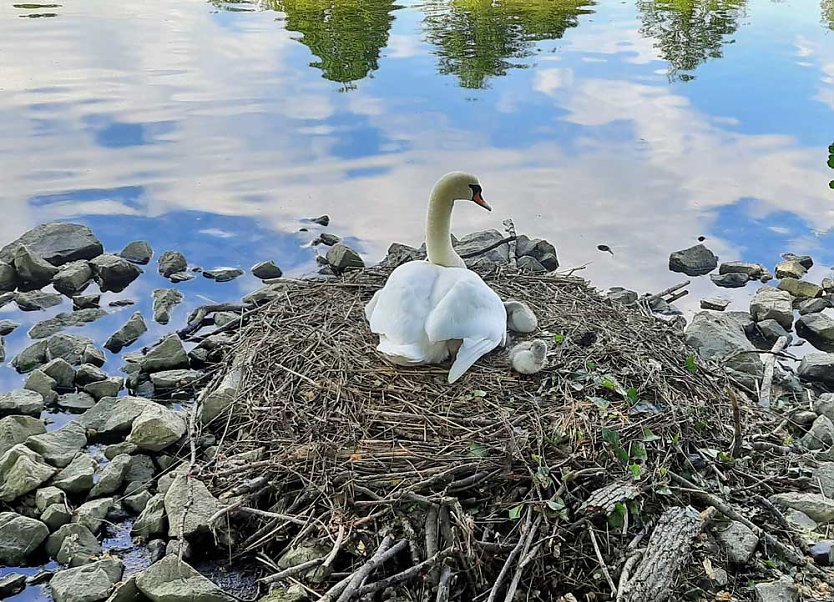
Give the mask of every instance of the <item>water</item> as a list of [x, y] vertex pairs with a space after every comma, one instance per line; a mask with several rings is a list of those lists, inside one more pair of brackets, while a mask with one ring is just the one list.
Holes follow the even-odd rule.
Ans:
[[[321, 229], [303, 218], [329, 213], [333, 231], [372, 262], [381, 258], [390, 242], [421, 243], [426, 199], [433, 182], [446, 171], [462, 168], [479, 174], [493, 214], [463, 203], [454, 212], [456, 233], [500, 226], [510, 216], [520, 231], [555, 242], [563, 267], [586, 266], [583, 273], [601, 287], [624, 285], [643, 291], [657, 291], [683, 279], [665, 269], [669, 252], [694, 244], [700, 235], [722, 259], [775, 263], [782, 251], [812, 254], [818, 262], [808, 277], [819, 281], [834, 263], [834, 194], [827, 147], [834, 141], [834, 8], [833, 0], [628, 0], [532, 0], [419, 2], [383, 0], [265, 0], [259, 3], [146, 0], [140, 3], [51, 1], [43, 4], [0, 4], [0, 242], [10, 241], [29, 228], [52, 219], [88, 223], [112, 252], [134, 239], [148, 239], [156, 250], [181, 249], [195, 266], [248, 266], [271, 257], [291, 276], [314, 271], [317, 249], [309, 244]], [[259, 285], [250, 275], [222, 285], [199, 277], [178, 287], [187, 295], [168, 327], [153, 324], [131, 351], [182, 325], [187, 311], [204, 302], [234, 300]], [[125, 293], [105, 295], [104, 304], [120, 297], [138, 301], [81, 330], [101, 344], [137, 308], [149, 317], [150, 291], [166, 284], [152, 266]], [[22, 314], [11, 304], [0, 313], [24, 323], [6, 342], [9, 359], [29, 342], [25, 332], [35, 322], [68, 309]], [[738, 310], [755, 287], [728, 292], [700, 277], [679, 305], [691, 312], [703, 296], [719, 294], [733, 298]], [[8, 368], [0, 368], [0, 388], [19, 386], [21, 378]], [[115, 374], [122, 361], [109, 354], [107, 369]], [[53, 414], [56, 427], [68, 417]], [[32, 599], [32, 587], [18, 599]]]

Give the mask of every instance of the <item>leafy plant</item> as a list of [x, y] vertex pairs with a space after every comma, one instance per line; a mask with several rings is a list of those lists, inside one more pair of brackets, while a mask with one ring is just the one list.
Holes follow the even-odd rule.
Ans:
[[509, 509], [508, 515], [511, 520], [517, 520], [520, 518], [523, 508], [523, 504], [519, 504]]
[[474, 456], [479, 458], [483, 458], [488, 456], [488, 452], [485, 446], [479, 443], [474, 442], [470, 442], [469, 446], [469, 450], [470, 454]]
[[694, 353], [687, 356], [685, 363], [685, 366], [688, 371], [693, 374], [697, 373], [698, 369]]

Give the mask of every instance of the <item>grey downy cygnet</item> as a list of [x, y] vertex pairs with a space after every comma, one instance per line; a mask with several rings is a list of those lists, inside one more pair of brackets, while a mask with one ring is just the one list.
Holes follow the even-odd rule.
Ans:
[[509, 355], [512, 366], [515, 371], [522, 374], [534, 374], [540, 371], [544, 367], [546, 359], [547, 347], [544, 341], [539, 340], [520, 342], [512, 348]]
[[509, 329], [515, 332], [524, 333], [528, 333], [532, 332], [537, 328], [538, 324], [537, 318], [529, 306], [524, 303], [513, 300], [503, 302], [507, 313], [507, 324]]

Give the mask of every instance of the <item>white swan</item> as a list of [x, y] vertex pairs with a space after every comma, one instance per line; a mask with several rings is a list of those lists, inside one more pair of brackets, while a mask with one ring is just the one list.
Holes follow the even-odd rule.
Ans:
[[390, 275], [384, 287], [375, 294], [364, 310], [372, 332], [379, 335], [380, 341], [377, 349], [391, 361], [400, 365], [436, 364], [442, 362], [456, 352], [456, 358], [449, 371], [448, 382], [454, 383], [482, 356], [506, 341], [507, 314], [500, 298], [476, 273], [468, 269], [452, 247], [450, 229], [452, 208], [455, 200], [470, 200], [487, 209], [492, 210], [481, 195], [481, 187], [476, 176], [459, 172], [452, 172], [442, 177], [435, 185], [430, 199], [426, 223], [427, 260], [408, 262], [396, 268]]
[[546, 344], [540, 340], [534, 340], [520, 343], [514, 346], [510, 351], [509, 357], [514, 370], [522, 374], [533, 374], [538, 372], [544, 367], [547, 350]]
[[508, 325], [511, 330], [521, 333], [531, 333], [537, 328], [538, 324], [537, 318], [528, 305], [522, 302], [514, 300], [503, 302], [508, 318]]

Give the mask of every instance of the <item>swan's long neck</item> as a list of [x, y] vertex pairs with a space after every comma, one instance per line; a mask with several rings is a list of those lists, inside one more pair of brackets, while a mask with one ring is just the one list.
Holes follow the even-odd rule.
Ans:
[[433, 191], [430, 199], [426, 224], [426, 242], [428, 261], [434, 264], [449, 267], [465, 267], [464, 262], [454, 250], [451, 243], [451, 215], [454, 201], [449, 194], [445, 192], [442, 186], [437, 186]]

